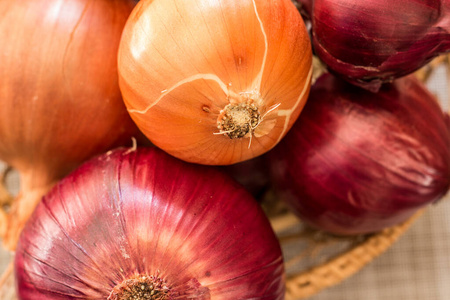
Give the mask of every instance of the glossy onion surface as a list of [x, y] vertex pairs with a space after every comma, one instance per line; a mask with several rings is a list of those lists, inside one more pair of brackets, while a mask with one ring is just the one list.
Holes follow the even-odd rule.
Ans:
[[[310, 88], [312, 59], [310, 40], [304, 24], [296, 8], [290, 0], [216, 0], [212, 1], [202, 0], [177, 1], [173, 0], [143, 1], [138, 3], [125, 27], [119, 50], [119, 82], [129, 113], [145, 135], [156, 145], [167, 152], [186, 161], [214, 165], [225, 165], [247, 160], [268, 151], [285, 135], [303, 108]], [[234, 118], [228, 115], [235, 113]]]
[[433, 58], [450, 50], [450, 0], [373, 0], [369, 1], [353, 0], [314, 0], [312, 22], [313, 43], [316, 53], [328, 66], [333, 71], [352, 83], [373, 91], [377, 91], [383, 83], [406, 75], [425, 65]]
[[448, 191], [450, 183], [450, 129], [445, 120], [444, 114], [434, 96], [414, 77], [410, 76], [399, 79], [381, 89], [377, 94], [355, 87], [329, 74], [324, 74], [312, 87], [310, 98], [301, 116], [288, 135], [271, 153], [273, 172], [286, 200], [294, 211], [304, 220], [315, 227], [337, 234], [352, 234], [374, 232], [405, 220], [419, 209], [438, 200]]
[[21, 0], [17, 1], [0, 1], [0, 146], [0, 159], [19, 171], [21, 184], [20, 200], [15, 201], [11, 210], [11, 223], [6, 233], [11, 236], [11, 244], [15, 243], [15, 233], [26, 219], [40, 198], [54, 182], [87, 159], [119, 145], [131, 144], [131, 136], [138, 134], [138, 130], [126, 111], [119, 88], [117, 70], [117, 50], [124, 25], [135, 3], [130, 0]]
[[122, 0], [24, 0], [20, 1], [2, 1], [0, 5], [0, 13], [2, 17], [0, 24], [0, 60], [2, 64], [0, 71], [0, 99], [1, 103], [0, 118], [0, 157], [20, 170], [26, 172], [31, 166], [57, 174], [50, 177], [59, 177], [84, 160], [94, 154], [99, 154], [121, 139], [129, 141], [133, 127], [122, 101], [117, 78], [117, 51], [122, 29], [134, 5], [134, 1]]
[[54, 187], [37, 208], [22, 234], [15, 258], [18, 292], [21, 299], [115, 299], [111, 290], [128, 279], [143, 276], [152, 277], [155, 284], [165, 287], [166, 298], [143, 298], [141, 299], [284, 299], [284, 270], [280, 246], [267, 218], [256, 202], [241, 185], [214, 169], [184, 163], [155, 148], [143, 148], [138, 150], [126, 149], [116, 150], [86, 163]]

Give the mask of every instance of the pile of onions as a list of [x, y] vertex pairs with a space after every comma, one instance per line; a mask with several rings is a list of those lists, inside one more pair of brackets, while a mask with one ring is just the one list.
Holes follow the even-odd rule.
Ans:
[[[263, 196], [269, 185], [269, 172], [281, 198], [306, 224], [334, 234], [345, 235], [373, 233], [406, 220], [420, 209], [441, 199], [450, 188], [450, 118], [440, 107], [433, 95], [415, 77], [406, 76], [450, 48], [450, 1], [326, 0], [184, 0], [25, 0], [0, 2], [0, 62], [0, 159], [20, 172], [21, 189], [4, 226], [0, 215], [0, 232], [8, 249], [16, 250], [14, 265], [19, 299], [285, 299], [285, 276], [281, 246], [265, 214], [253, 196]], [[108, 150], [125, 144], [141, 132], [157, 147]], [[323, 74], [313, 86], [312, 47], [332, 73]], [[311, 23], [312, 42], [295, 2]]]
[[143, 133], [157, 146], [174, 156], [190, 162], [214, 165], [227, 165], [247, 160], [265, 153], [277, 144], [288, 131], [300, 113], [308, 96], [312, 72], [311, 43], [303, 20], [291, 0], [249, 0], [229, 1], [185, 0], [155, 0], [138, 2], [125, 27], [119, 50], [119, 81], [126, 105], [131, 116]]
[[[450, 50], [450, 1], [446, 0], [373, 0], [369, 1], [353, 0], [313, 0], [311, 11], [312, 27], [312, 39], [315, 52], [331, 71], [352, 83], [372, 91], [377, 91], [384, 82], [388, 82], [411, 73], [426, 64], [433, 58]], [[312, 1], [299, 1], [303, 3]]]
[[282, 254], [279, 243], [267, 218], [257, 203], [245, 189], [229, 177], [213, 168], [186, 163], [170, 156], [157, 148], [140, 148], [136, 149], [117, 149], [89, 161], [58, 183], [44, 198], [37, 208], [24, 229], [19, 242], [15, 259], [16, 274], [20, 299], [178, 299], [284, 299], [284, 271]]
[[131, 136], [137, 134], [138, 130], [125, 109], [118, 84], [117, 65], [117, 50], [124, 25], [135, 4], [132, 0], [21, 0], [21, 1], [0, 1], [0, 14], [2, 18], [0, 25], [0, 107], [0, 159], [19, 171], [21, 181], [20, 194], [12, 206], [7, 225], [0, 225], [6, 235], [4, 242], [8, 248], [13, 249], [21, 228], [42, 196], [55, 182], [88, 158], [117, 146], [131, 143]]
[[308, 224], [331, 233], [347, 235], [376, 232], [404, 221], [418, 210], [437, 201], [448, 191], [450, 184], [450, 126], [448, 119], [431, 93], [412, 75], [404, 77], [382, 87], [377, 94], [349, 84], [328, 73], [321, 76], [311, 89], [310, 97], [301, 115], [289, 133], [270, 154], [271, 168], [283, 198], [297, 215]]

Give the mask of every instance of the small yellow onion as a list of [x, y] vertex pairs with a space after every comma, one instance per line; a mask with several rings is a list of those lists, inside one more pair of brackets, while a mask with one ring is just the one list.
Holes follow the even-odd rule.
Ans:
[[216, 0], [212, 1], [202, 0], [145, 0], [139, 2], [130, 16], [124, 30], [119, 48], [119, 83], [129, 113], [142, 132], [156, 145], [170, 154], [186, 161], [204, 164], [225, 165], [247, 160], [265, 153], [276, 145], [288, 131], [300, 113], [306, 101], [310, 87], [312, 68], [311, 46], [307, 30], [297, 9], [290, 0]]

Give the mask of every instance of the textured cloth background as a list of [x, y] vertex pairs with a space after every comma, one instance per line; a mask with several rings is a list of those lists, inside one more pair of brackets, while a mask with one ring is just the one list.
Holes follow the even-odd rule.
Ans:
[[429, 208], [412, 226], [404, 235], [383, 254], [353, 276], [347, 279], [340, 284], [327, 289], [308, 299], [311, 300], [426, 300], [450, 300], [450, 197], [448, 196], [438, 204]]
[[[443, 199], [435, 205], [430, 207], [394, 245], [383, 254], [368, 265], [355, 275], [340, 284], [325, 290], [310, 298], [310, 300], [435, 300], [450, 300], [450, 194]], [[445, 68], [439, 68], [432, 76], [428, 85], [431, 91], [436, 94], [441, 101], [445, 110], [449, 110], [448, 89]], [[9, 254], [0, 250], [0, 273], [4, 270], [6, 264], [9, 260]], [[18, 177], [10, 177], [8, 183], [13, 190], [17, 190], [18, 184]], [[0, 162], [0, 171], [4, 166]]]

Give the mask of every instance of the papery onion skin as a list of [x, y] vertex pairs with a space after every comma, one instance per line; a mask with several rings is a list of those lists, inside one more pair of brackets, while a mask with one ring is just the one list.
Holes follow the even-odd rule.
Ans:
[[[174, 0], [139, 1], [127, 23], [119, 49], [119, 81], [126, 105], [133, 119], [145, 135], [157, 146], [172, 155], [189, 162], [212, 165], [227, 165], [247, 160], [267, 152], [286, 134], [304, 106], [310, 87], [312, 64], [311, 43], [303, 21], [294, 4], [289, 0], [244, 0], [240, 1], [222, 0], [209, 1], [203, 0], [178, 1]], [[229, 138], [237, 127], [222, 126], [220, 121], [229, 103], [253, 103], [261, 120], [254, 119], [248, 129], [242, 133], [243, 137]]]
[[375, 92], [379, 89], [382, 84], [409, 74], [423, 66], [435, 57], [450, 50], [450, 1], [446, 0], [374, 0], [370, 1], [350, 0], [314, 0], [312, 16], [312, 39], [315, 52], [331, 71], [354, 84]]
[[229, 177], [210, 167], [188, 164], [172, 157], [157, 148], [140, 148], [136, 149], [118, 149], [87, 162], [55, 186], [40, 203], [22, 233], [16, 253], [15, 265], [19, 299], [106, 299], [114, 287], [125, 279], [143, 275], [157, 276], [174, 292], [178, 291], [176, 299], [284, 299], [284, 267], [280, 246], [267, 218], [257, 203], [245, 189]]
[[[0, 1], [0, 14], [2, 18], [0, 25], [0, 107], [0, 159], [19, 171], [21, 183], [20, 201], [16, 201], [12, 211], [22, 217], [15, 217], [13, 221], [23, 222], [41, 197], [55, 182], [88, 158], [118, 146], [131, 144], [131, 137], [140, 133], [126, 111], [118, 85], [117, 64], [117, 50], [124, 25], [135, 4], [132, 0], [21, 0], [21, 1]], [[13, 223], [7, 231], [11, 234], [22, 225]]]
[[448, 191], [450, 183], [450, 130], [446, 124], [443, 111], [434, 97], [421, 82], [411, 75], [397, 80], [385, 86], [376, 94], [354, 86], [328, 73], [321, 76], [312, 88], [309, 100], [302, 114], [287, 136], [270, 154], [270, 159], [273, 178], [282, 192], [283, 198], [301, 219], [316, 228], [333, 233], [346, 235], [376, 232], [404, 221], [421, 208], [437, 201]]

